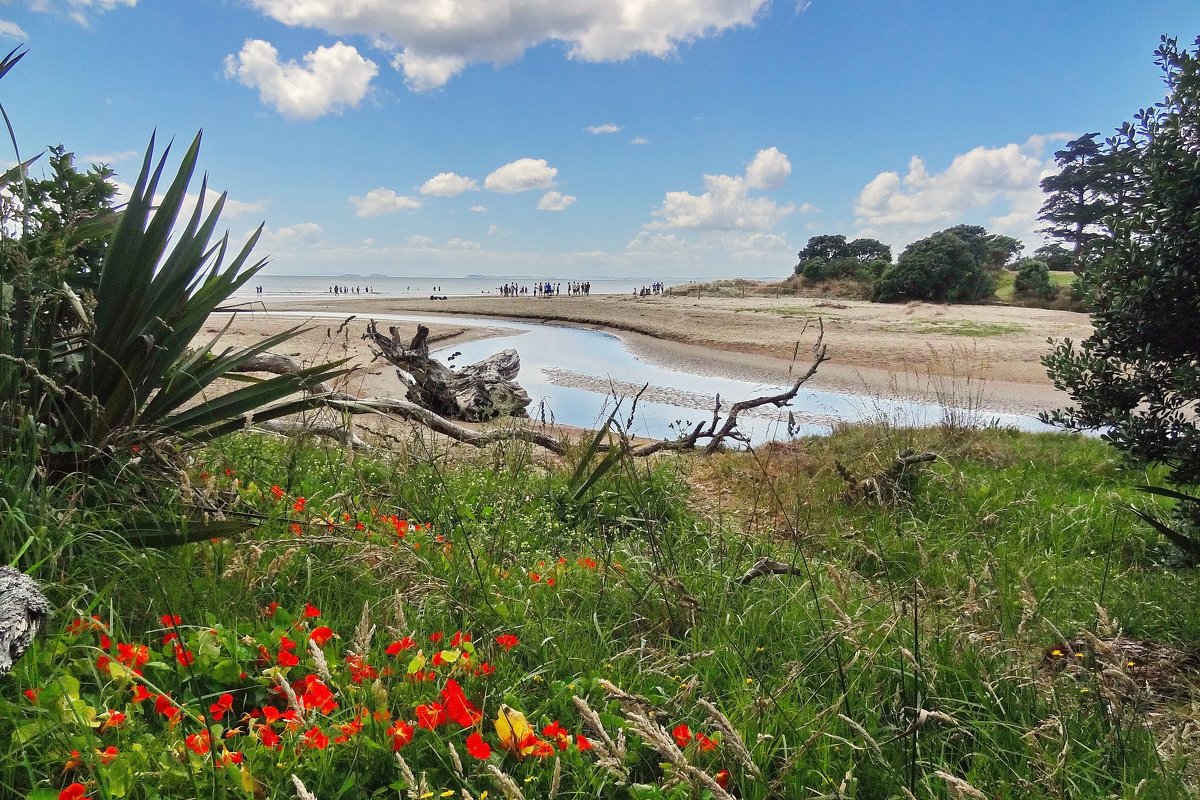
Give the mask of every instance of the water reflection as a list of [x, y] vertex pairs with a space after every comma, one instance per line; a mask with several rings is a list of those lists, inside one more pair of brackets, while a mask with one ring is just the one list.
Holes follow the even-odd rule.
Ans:
[[[433, 352], [441, 359], [459, 351], [452, 364], [469, 364], [507, 348], [517, 349], [522, 363], [519, 381], [534, 401], [529, 413], [569, 425], [591, 428], [604, 420], [621, 397], [622, 423], [630, 407], [632, 395], [645, 384], [651, 387], [638, 403], [630, 433], [651, 438], [673, 437], [710, 417], [718, 393], [724, 409], [738, 401], [784, 391], [787, 387], [671, 369], [638, 358], [613, 334], [570, 327], [447, 315], [371, 314], [378, 321], [435, 324], [451, 323], [513, 330], [514, 335], [452, 345]], [[944, 410], [936, 405], [825, 391], [807, 391], [803, 387], [789, 408], [762, 407], [739, 417], [739, 428], [754, 444], [788, 437], [790, 411], [792, 431], [798, 435], [826, 434], [835, 422], [884, 418], [897, 425], [931, 425], [941, 422]], [[1029, 416], [979, 410], [978, 424], [992, 424], [1034, 431], [1056, 430]], [[344, 318], [344, 314], [311, 314], [303, 312], [271, 312], [278, 316]]]

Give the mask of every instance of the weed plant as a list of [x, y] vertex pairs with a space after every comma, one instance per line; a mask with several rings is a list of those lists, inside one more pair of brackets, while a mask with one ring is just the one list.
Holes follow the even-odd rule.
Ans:
[[[468, 454], [416, 437], [370, 454], [243, 433], [217, 441], [191, 461], [168, 493], [144, 487], [85, 512], [59, 497], [8, 493], [9, 507], [31, 508], [34, 522], [5, 522], [45, 555], [29, 564], [61, 611], [0, 687], [0, 740], [19, 743], [0, 754], [0, 795], [38, 798], [296, 798], [298, 783], [317, 798], [402, 797], [652, 798], [931, 797], [1194, 797], [1197, 782], [1194, 676], [1185, 666], [1111, 661], [1105, 643], [1133, 642], [1181, 653], [1200, 638], [1195, 571], [1165, 569], [1160, 540], [1116, 509], [1154, 476], [1129, 471], [1097, 440], [1006, 431], [906, 430], [866, 424], [749, 452], [619, 462], [581, 495], [569, 463], [550, 462], [518, 442]], [[198, 501], [214, 516], [257, 521], [251, 535], [161, 551], [125, 549], [88, 531], [117, 523], [138, 507], [168, 514]], [[939, 452], [908, 501], [888, 508], [849, 502], [835, 460], [864, 475], [892, 459], [900, 445]], [[798, 574], [739, 580], [761, 556], [794, 566]]]

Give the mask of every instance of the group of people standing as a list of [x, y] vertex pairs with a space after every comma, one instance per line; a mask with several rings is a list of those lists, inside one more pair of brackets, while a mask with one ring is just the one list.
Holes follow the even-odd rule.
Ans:
[[369, 286], [365, 287], [357, 286], [352, 287], [336, 285], [329, 287], [328, 292], [336, 295], [343, 294], [360, 294], [365, 293], [370, 294], [372, 290]]
[[[556, 283], [546, 282], [539, 282], [530, 287], [511, 282], [499, 287], [499, 293], [505, 297], [527, 296], [531, 294], [536, 297], [556, 296], [561, 294], [562, 286], [561, 282]], [[590, 294], [591, 285], [590, 281], [569, 281], [567, 287], [569, 296], [585, 296]]]
[[665, 291], [663, 282], [655, 282], [648, 286], [643, 286], [640, 291], [635, 289], [633, 293], [636, 296], [646, 297], [646, 296], [662, 294]]

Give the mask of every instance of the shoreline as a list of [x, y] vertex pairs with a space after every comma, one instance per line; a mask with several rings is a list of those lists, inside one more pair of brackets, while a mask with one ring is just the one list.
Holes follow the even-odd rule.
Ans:
[[[557, 325], [603, 331], [618, 336], [633, 355], [659, 366], [696, 373], [776, 384], [789, 384], [792, 370], [807, 370], [811, 346], [822, 327], [830, 356], [810, 382], [809, 387], [859, 396], [913, 400], [1030, 415], [1069, 403], [1069, 396], [1053, 388], [1039, 361], [1048, 350], [1047, 337], [1082, 339], [1092, 330], [1088, 316], [1072, 312], [997, 306], [951, 306], [920, 303], [893, 305], [805, 298], [692, 298], [659, 296], [648, 298], [603, 295], [547, 298], [453, 297], [445, 301], [402, 298], [320, 298], [258, 304], [259, 310], [354, 315], [365, 321], [373, 314], [409, 314], [445, 317], [445, 324], [429, 326], [440, 346], [511, 334], [506, 329], [460, 324], [456, 316]], [[254, 318], [254, 312], [237, 312], [244, 322], [265, 332], [265, 317]]]

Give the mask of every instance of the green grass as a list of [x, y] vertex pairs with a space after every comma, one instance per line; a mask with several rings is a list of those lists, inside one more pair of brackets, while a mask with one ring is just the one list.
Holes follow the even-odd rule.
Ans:
[[933, 320], [922, 320], [903, 324], [887, 326], [886, 330], [901, 333], [954, 335], [972, 338], [987, 338], [1025, 332], [1028, 326], [1016, 323], [994, 323], [966, 320], [937, 321]]
[[[1170, 549], [1121, 509], [1122, 502], [1152, 503], [1131, 488], [1156, 477], [1130, 469], [1095, 439], [1005, 431], [909, 430], [878, 424], [845, 427], [830, 437], [713, 456], [622, 462], [580, 498], [567, 465], [552, 464], [518, 443], [481, 452], [439, 451], [415, 438], [378, 457], [243, 435], [222, 440], [189, 469], [187, 481], [228, 514], [255, 513], [266, 520], [251, 538], [157, 552], [88, 545], [69, 518], [60, 535], [78, 537], [72, 549], [36, 567], [62, 613], [0, 687], [0, 739], [25, 743], [0, 755], [0, 795], [53, 798], [68, 782], [85, 782], [93, 797], [294, 797], [293, 773], [319, 798], [390, 796], [412, 789], [392, 753], [391, 721], [417, 719], [417, 706], [437, 700], [453, 676], [483, 717], [475, 727], [418, 728], [400, 755], [434, 795], [504, 796], [464, 741], [474, 728], [493, 749], [487, 763], [512, 776], [527, 797], [550, 797], [554, 758], [506, 753], [492, 724], [503, 704], [522, 713], [560, 760], [559, 797], [711, 798], [698, 775], [728, 770], [736, 797], [771, 798], [837, 794], [860, 797], [953, 797], [945, 773], [993, 795], [1015, 798], [1184, 797], [1197, 789], [1197, 751], [1184, 744], [1196, 701], [1191, 675], [1170, 673], [1152, 694], [1116, 677], [1122, 667], [1091, 651], [1061, 672], [1047, 650], [1116, 619], [1127, 638], [1185, 648], [1200, 641], [1198, 571], [1173, 569]], [[213, 752], [242, 752], [243, 764], [219, 767], [187, 747], [205, 727], [187, 718], [174, 726], [149, 705], [130, 704], [131, 676], [96, 666], [103, 645], [97, 631], [69, 633], [69, 622], [96, 613], [116, 641], [150, 645], [146, 676], [197, 715], [229, 691], [238, 711], [280, 704], [257, 645], [276, 655], [283, 634], [300, 643], [291, 681], [319, 670], [303, 639], [322, 624], [338, 635], [322, 646], [338, 708], [283, 736], [284, 750], [268, 751], [230, 716], [216, 722]], [[923, 472], [909, 502], [886, 509], [848, 501], [836, 461], [861, 478], [907, 447], [936, 451], [940, 459]], [[610, 736], [627, 731], [627, 752], [606, 765], [574, 745], [576, 733], [598, 741], [573, 699], [590, 703]], [[654, 749], [638, 713], [669, 733], [678, 725], [723, 741], [707, 752], [693, 736], [676, 760]], [[380, 674], [357, 684], [350, 650], [364, 606], [378, 633], [360, 655]], [[495, 673], [480, 677], [460, 667], [464, 645], [448, 644], [455, 630], [472, 633], [475, 663], [487, 659]], [[796, 566], [799, 575], [737, 580], [761, 556]], [[179, 634], [196, 662], [182, 667], [159, 617], [165, 612], [182, 616]], [[722, 712], [750, 751], [747, 764], [730, 736], [697, 704], [703, 698]], [[433, 680], [407, 681], [417, 650], [460, 660], [422, 668]], [[323, 750], [305, 747], [303, 734], [314, 725], [332, 740]], [[361, 709], [391, 715], [345, 735]], [[395, 518], [429, 525], [397, 539]], [[384, 649], [407, 634], [417, 643], [393, 656]], [[103, 728], [109, 709], [125, 711], [124, 726]], [[553, 721], [570, 733], [568, 741], [541, 732]], [[510, 651], [496, 643], [502, 633], [520, 639]], [[605, 684], [642, 698], [621, 702]], [[149, 492], [164, 514], [174, 501]], [[110, 744], [119, 752], [107, 765], [100, 754]], [[306, 602], [321, 610], [320, 618], [303, 617]], [[261, 612], [272, 601], [282, 604], [273, 618]]]
[[[996, 280], [995, 295], [997, 299], [1006, 302], [1012, 302], [1014, 298], [1014, 287], [1016, 276], [1015, 271], [1005, 269], [1000, 271]], [[1052, 271], [1048, 273], [1052, 287], [1063, 289], [1071, 286], [1078, 277], [1072, 272]]]

